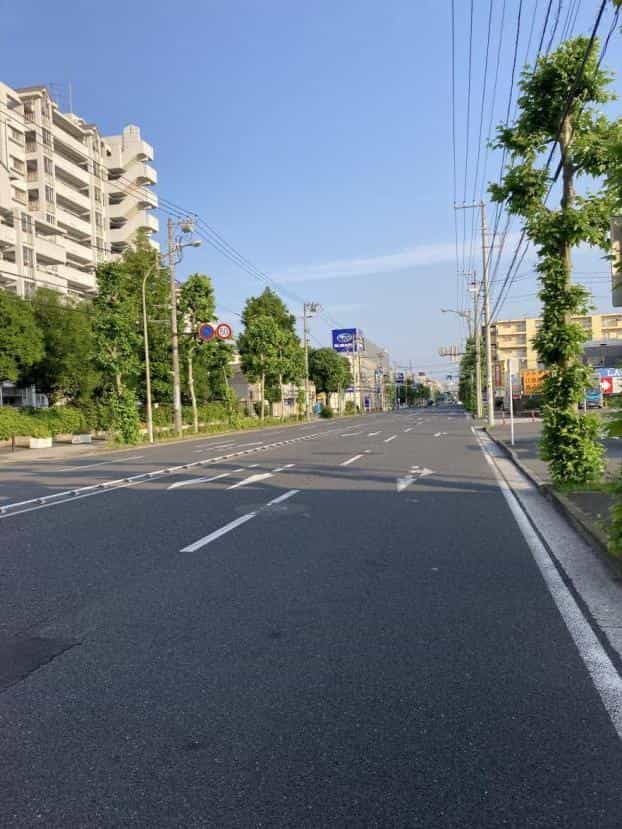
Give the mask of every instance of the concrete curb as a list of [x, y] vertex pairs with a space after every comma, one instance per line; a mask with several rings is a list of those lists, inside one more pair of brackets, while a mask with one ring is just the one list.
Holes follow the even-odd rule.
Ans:
[[598, 556], [605, 565], [612, 579], [618, 581], [622, 580], [622, 563], [612, 557], [609, 551], [607, 534], [582, 510], [566, 496], [556, 491], [551, 483], [544, 481], [521, 461], [514, 450], [503, 441], [492, 434], [486, 429], [486, 433], [521, 472], [557, 510], [595, 551]]

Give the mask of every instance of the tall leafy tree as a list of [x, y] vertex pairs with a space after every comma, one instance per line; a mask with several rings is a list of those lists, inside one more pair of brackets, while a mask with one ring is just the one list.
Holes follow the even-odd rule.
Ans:
[[260, 382], [261, 407], [260, 418], [264, 420], [264, 401], [266, 397], [266, 378], [278, 376], [279, 364], [279, 342], [280, 330], [278, 325], [272, 316], [261, 315], [250, 318], [238, 339], [238, 347], [241, 359], [241, 369], [252, 382]]
[[[584, 333], [582, 327], [572, 321], [572, 316], [585, 314], [590, 308], [586, 289], [571, 282], [571, 249], [582, 243], [608, 250], [612, 202], [608, 191], [598, 180], [608, 172], [611, 145], [622, 127], [605, 119], [601, 106], [612, 97], [608, 90], [611, 77], [599, 68], [599, 45], [581, 37], [562, 43], [556, 51], [540, 58], [534, 68], [526, 67], [520, 85], [519, 114], [513, 126], [499, 128], [497, 146], [508, 151], [510, 162], [501, 184], [489, 187], [494, 201], [507, 203], [507, 210], [522, 217], [527, 236], [537, 249], [544, 323], [534, 341], [540, 360], [550, 370], [544, 385], [543, 428], [541, 448], [555, 482], [586, 483], [601, 474], [603, 451], [597, 439], [598, 420], [577, 411], [590, 382], [589, 369], [580, 362]], [[556, 143], [561, 151], [561, 195], [558, 207], [547, 207], [547, 199], [555, 183], [555, 169], [544, 161]], [[577, 177], [591, 178], [595, 189], [580, 195], [576, 190]]]
[[346, 357], [340, 355], [330, 348], [320, 348], [309, 351], [309, 374], [318, 392], [328, 395], [335, 393], [341, 394], [343, 390], [352, 384], [352, 379], [350, 363]]
[[37, 323], [31, 304], [1, 289], [0, 291], [0, 381], [6, 381], [17, 382], [24, 376], [30, 367], [43, 357], [44, 349], [43, 337]]
[[180, 317], [180, 330], [184, 332], [182, 350], [186, 366], [186, 377], [191, 401], [193, 417], [193, 430], [199, 432], [197, 399], [194, 376], [194, 364], [197, 353], [209, 347], [210, 343], [204, 343], [197, 337], [197, 329], [202, 322], [209, 322], [214, 320], [215, 310], [215, 299], [213, 286], [210, 277], [199, 273], [194, 273], [181, 286], [178, 304], [178, 309]]
[[257, 319], [272, 319], [274, 336], [273, 346], [275, 355], [265, 373], [262, 388], [262, 413], [264, 398], [272, 403], [283, 399], [283, 383], [299, 381], [304, 374], [304, 360], [301, 345], [295, 329], [295, 316], [290, 313], [287, 307], [276, 293], [267, 287], [259, 296], [248, 298], [241, 316], [245, 334]]
[[86, 301], [79, 302], [62, 296], [59, 292], [48, 288], [41, 288], [36, 291], [31, 301], [35, 319], [43, 338], [44, 351], [41, 359], [34, 364], [28, 373], [28, 381], [33, 383], [54, 402], [66, 397], [83, 400], [91, 398], [100, 381], [100, 373], [95, 364], [92, 311], [92, 305]]

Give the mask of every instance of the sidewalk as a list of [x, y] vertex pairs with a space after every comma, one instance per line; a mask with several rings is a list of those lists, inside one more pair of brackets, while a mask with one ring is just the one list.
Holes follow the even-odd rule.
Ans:
[[62, 460], [83, 457], [98, 454], [103, 451], [111, 451], [111, 446], [104, 440], [98, 440], [88, 444], [55, 443], [51, 448], [39, 449], [30, 449], [26, 447], [17, 447], [13, 452], [10, 447], [0, 447], [0, 467], [5, 464], [17, 463], [23, 461], [35, 461]]
[[[609, 492], [589, 489], [564, 493], [559, 493], [553, 489], [547, 463], [539, 458], [539, 444], [541, 429], [541, 422], [525, 422], [515, 423], [515, 446], [510, 445], [510, 424], [498, 424], [487, 430], [491, 437], [503, 444], [506, 449], [511, 451], [523, 470], [541, 489], [547, 497], [551, 498], [573, 523], [590, 536], [590, 540], [596, 543], [602, 550], [607, 551], [607, 528], [611, 508], [614, 503], [614, 496]], [[606, 449], [606, 479], [612, 482], [619, 478], [622, 466], [622, 441], [606, 440], [604, 444]]]

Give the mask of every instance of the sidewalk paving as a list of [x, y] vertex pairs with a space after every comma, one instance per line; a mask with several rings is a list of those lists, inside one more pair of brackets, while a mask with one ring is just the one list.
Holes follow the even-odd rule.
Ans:
[[103, 451], [110, 451], [112, 447], [104, 440], [97, 440], [89, 444], [73, 444], [66, 442], [55, 443], [51, 448], [37, 449], [31, 449], [27, 447], [16, 447], [14, 451], [9, 447], [0, 447], [0, 466], [25, 461], [55, 461], [83, 457], [98, 454]]

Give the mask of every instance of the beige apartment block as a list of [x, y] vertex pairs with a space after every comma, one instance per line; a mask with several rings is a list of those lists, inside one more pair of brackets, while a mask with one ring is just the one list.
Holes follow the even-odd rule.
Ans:
[[[539, 366], [537, 354], [533, 346], [533, 339], [542, 324], [541, 318], [527, 318], [513, 320], [497, 321], [491, 328], [491, 338], [493, 350], [493, 361], [504, 367], [507, 360], [513, 358], [518, 359], [520, 370], [529, 369], [537, 369]], [[588, 341], [604, 342], [611, 340], [622, 340], [622, 313], [608, 313], [573, 317], [574, 321], [580, 323], [585, 330]]]
[[62, 112], [44, 86], [13, 89], [0, 82], [0, 286], [21, 296], [28, 296], [38, 287], [52, 287], [68, 295], [85, 296], [96, 291], [95, 270], [98, 264], [122, 253], [141, 227], [150, 235], [158, 231], [158, 221], [150, 212], [158, 203], [150, 189], [158, 177], [147, 162], [153, 160], [153, 149], [141, 139], [138, 127], [128, 125], [119, 136], [103, 137], [97, 127], [74, 114]]

